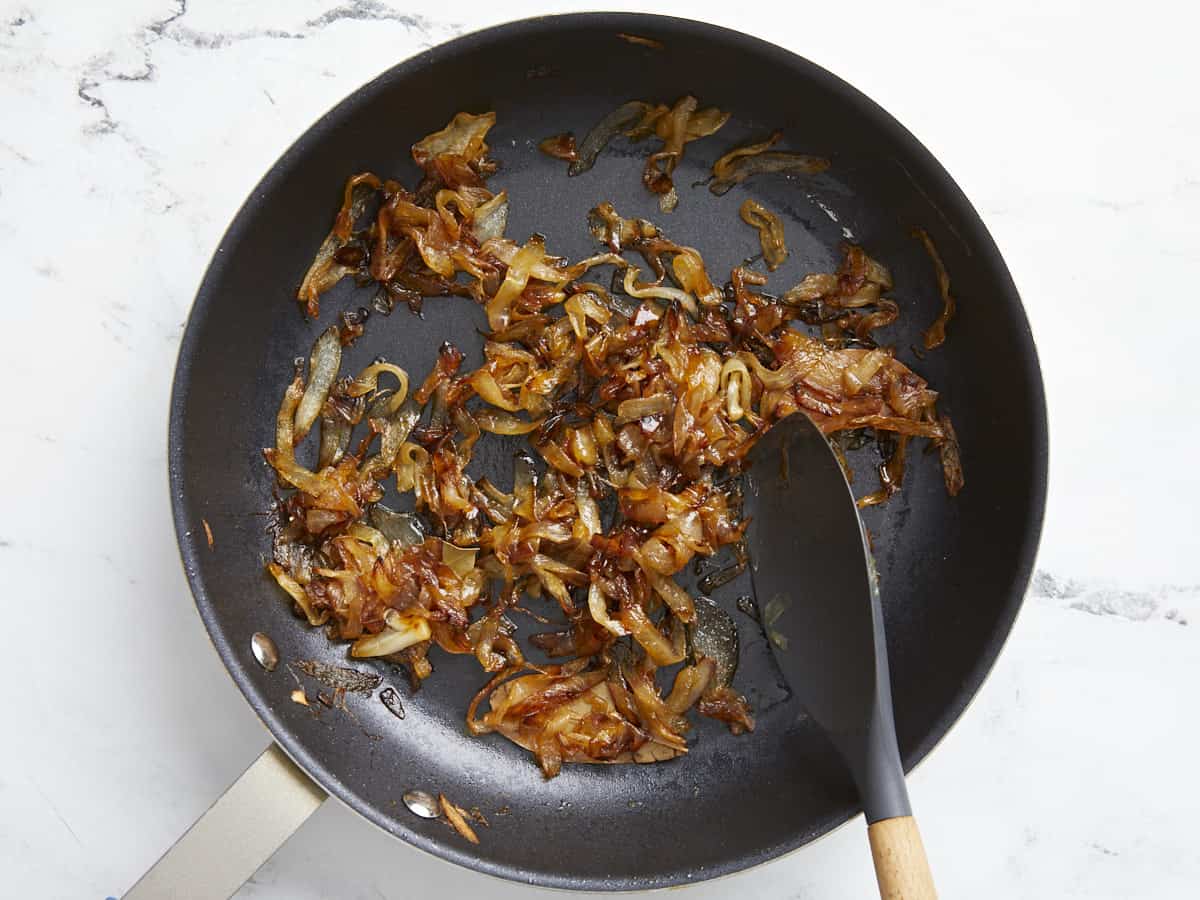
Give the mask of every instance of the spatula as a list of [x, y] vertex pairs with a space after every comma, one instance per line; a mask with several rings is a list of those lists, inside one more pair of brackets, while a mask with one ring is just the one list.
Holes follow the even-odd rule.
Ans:
[[886, 900], [930, 900], [937, 896], [907, 792], [896, 739], [878, 583], [869, 547], [845, 474], [823, 435], [808, 418], [797, 413], [775, 426], [753, 449], [746, 493], [752, 577], [761, 615], [778, 664], [807, 714], [828, 733], [853, 775], [865, 814], [880, 894]]

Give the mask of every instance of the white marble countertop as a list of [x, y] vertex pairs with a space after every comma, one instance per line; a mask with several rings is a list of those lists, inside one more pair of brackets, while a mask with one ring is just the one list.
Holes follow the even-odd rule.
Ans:
[[[169, 511], [164, 452], [169, 378], [193, 292], [219, 236], [255, 180], [321, 112], [392, 62], [468, 29], [570, 6], [535, 0], [459, 4], [260, 0], [233, 3], [120, 0], [92, 4], [0, 2], [0, 253], [6, 347], [0, 358], [7, 407], [0, 419], [0, 581], [10, 636], [0, 664], [9, 697], [0, 757], [0, 892], [7, 896], [100, 897], [121, 893], [268, 743], [266, 734], [227, 676], [196, 617], [178, 559]], [[991, 4], [792, 4], [772, 18], [738, 3], [659, 2], [657, 9], [743, 28], [795, 50], [847, 79], [891, 111], [943, 162], [981, 212], [1015, 274], [1042, 352], [1051, 418], [1050, 498], [1036, 584], [995, 671], [957, 727], [910, 781], [943, 897], [1193, 897], [1200, 882], [1200, 851], [1191, 835], [1200, 801], [1195, 762], [1200, 729], [1190, 692], [1200, 681], [1200, 533], [1196, 519], [1199, 370], [1192, 354], [1190, 265], [1200, 264], [1200, 123], [1193, 90], [1200, 77], [1193, 37], [1200, 18], [1191, 7], [1014, 0]], [[393, 840], [330, 802], [241, 891], [246, 898], [420, 897], [434, 880], [453, 895], [517, 898], [539, 893], [449, 866]], [[685, 889], [683, 896], [866, 898], [874, 890], [860, 822], [801, 851], [732, 879]]]

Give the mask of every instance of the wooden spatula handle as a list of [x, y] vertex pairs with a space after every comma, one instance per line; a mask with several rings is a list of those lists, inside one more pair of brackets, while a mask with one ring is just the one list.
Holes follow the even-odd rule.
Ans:
[[936, 900], [936, 892], [916, 821], [911, 815], [880, 820], [868, 826], [868, 832], [881, 900]]

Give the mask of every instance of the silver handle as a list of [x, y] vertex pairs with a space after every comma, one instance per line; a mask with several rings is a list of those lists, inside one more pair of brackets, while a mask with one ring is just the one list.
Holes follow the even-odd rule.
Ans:
[[125, 900], [222, 900], [229, 897], [279, 848], [321, 804], [326, 795], [274, 742], [123, 896]]

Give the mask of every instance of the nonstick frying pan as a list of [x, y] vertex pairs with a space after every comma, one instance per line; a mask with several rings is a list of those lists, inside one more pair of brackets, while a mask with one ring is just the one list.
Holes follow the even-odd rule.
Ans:
[[[1015, 288], [989, 232], [948, 174], [914, 137], [870, 100], [831, 74], [783, 49], [733, 31], [680, 19], [628, 14], [583, 14], [527, 20], [468, 35], [402, 63], [347, 98], [300, 138], [255, 188], [220, 244], [198, 293], [182, 343], [171, 402], [169, 464], [176, 527], [184, 564], [201, 617], [234, 680], [284, 751], [323, 789], [398, 838], [453, 862], [501, 877], [559, 888], [624, 890], [659, 887], [723, 875], [772, 859], [825, 833], [858, 812], [855, 789], [835, 751], [792, 700], [756, 621], [736, 610], [734, 599], [752, 590], [745, 576], [714, 594], [739, 623], [742, 659], [735, 684], [751, 699], [759, 727], [737, 738], [707, 719], [698, 725], [688, 757], [655, 766], [565, 766], [560, 777], [546, 781], [527, 753], [498, 735], [470, 739], [463, 728], [464, 707], [484, 678], [473, 658], [434, 653], [435, 674], [413, 695], [399, 672], [362, 663], [399, 691], [408, 715], [400, 721], [375, 697], [349, 696], [349, 713], [315, 714], [292, 701], [288, 661], [317, 660], [345, 666], [345, 649], [296, 619], [263, 568], [271, 543], [265, 526], [273, 479], [259, 452], [273, 443], [273, 417], [293, 364], [338, 311], [368, 305], [372, 295], [345, 282], [323, 297], [320, 321], [305, 320], [293, 299], [296, 285], [330, 224], [346, 174], [367, 169], [413, 184], [417, 175], [407, 147], [463, 110], [498, 114], [489, 142], [501, 167], [491, 184], [510, 191], [509, 236], [543, 232], [553, 252], [577, 259], [593, 251], [585, 213], [600, 200], [660, 223], [676, 241], [702, 249], [710, 272], [724, 273], [757, 250], [757, 237], [736, 215], [743, 198], [753, 197], [784, 217], [791, 257], [770, 281], [780, 291], [810, 271], [832, 271], [843, 239], [860, 243], [892, 269], [903, 316], [888, 332], [900, 356], [937, 387], [960, 436], [967, 486], [953, 501], [945, 495], [936, 458], [913, 458], [903, 491], [884, 507], [864, 511], [880, 571], [899, 745], [907, 769], [923, 758], [962, 712], [997, 657], [1023, 596], [1035, 554], [1045, 499], [1047, 444], [1043, 390], [1032, 337]], [[568, 180], [562, 163], [536, 152], [539, 139], [569, 129], [581, 136], [602, 116], [630, 98], [672, 101], [687, 92], [734, 114], [719, 134], [691, 144], [675, 178], [681, 197], [677, 211], [663, 216], [639, 181], [646, 147], [615, 140], [588, 174]], [[352, 371], [381, 354], [422, 378], [445, 339], [477, 355], [483, 312], [467, 300], [432, 298], [420, 319], [403, 310], [372, 318], [342, 367]], [[832, 158], [832, 169], [818, 177], [762, 176], [718, 198], [699, 185], [714, 159], [732, 145], [782, 129], [788, 148]], [[438, 821], [416, 818], [400, 800], [410, 787], [445, 793], [462, 807], [479, 806], [493, 823], [472, 847]], [[941, 305], [930, 261], [910, 229], [926, 228], [946, 262], [960, 306], [944, 346], [917, 359], [912, 350]], [[272, 635], [283, 662], [268, 673], [251, 656], [252, 633]], [[478, 463], [507, 484], [512, 449], [501, 444]], [[857, 465], [863, 492], [872, 489], [874, 457], [865, 449]], [[628, 42], [620, 33], [650, 37], [663, 47]]]

